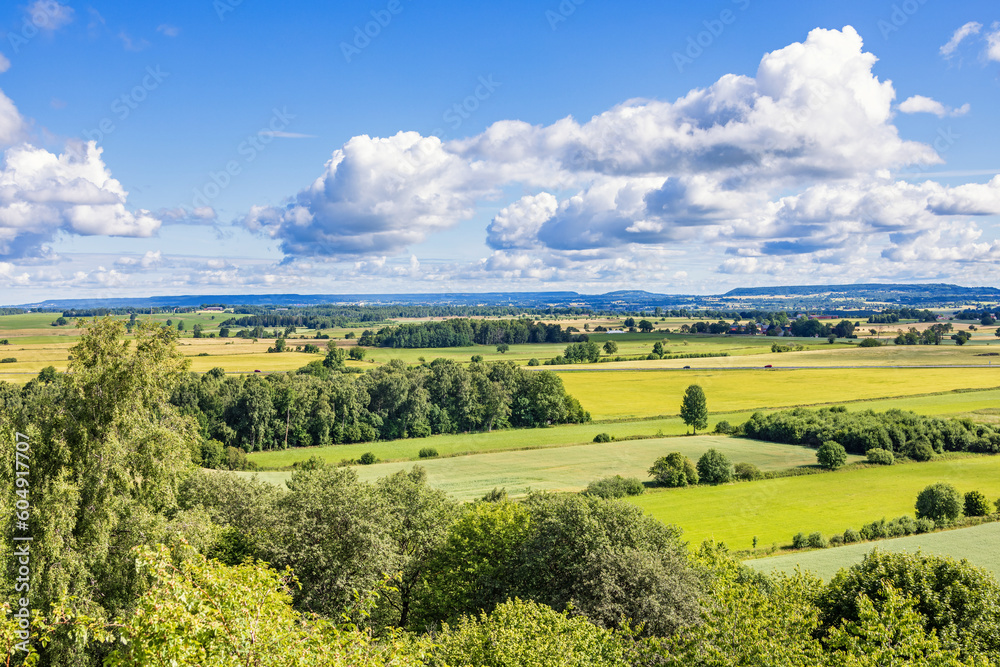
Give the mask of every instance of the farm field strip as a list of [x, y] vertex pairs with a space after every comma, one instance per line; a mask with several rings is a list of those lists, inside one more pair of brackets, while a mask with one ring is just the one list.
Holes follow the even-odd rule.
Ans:
[[916, 496], [927, 485], [939, 482], [952, 483], [961, 493], [977, 489], [992, 499], [1000, 496], [1000, 456], [978, 456], [874, 468], [852, 469], [837, 472], [743, 483], [654, 491], [629, 500], [663, 522], [677, 524], [685, 530], [685, 538], [693, 545], [709, 539], [724, 542], [734, 549], [749, 549], [756, 535], [761, 546], [790, 544], [793, 534], [820, 531], [825, 537], [881, 519], [913, 514]]
[[967, 559], [974, 565], [988, 569], [1000, 580], [1000, 521], [976, 526], [926, 534], [848, 545], [841, 547], [789, 554], [745, 561], [753, 569], [768, 574], [779, 571], [791, 573], [798, 567], [812, 572], [827, 581], [840, 569], [860, 562], [865, 555], [877, 547], [880, 551], [915, 553], [919, 551], [928, 555], [944, 555], [959, 559]]
[[[401, 462], [354, 466], [361, 480], [372, 481], [419, 464], [426, 469], [429, 483], [460, 500], [475, 500], [496, 487], [505, 487], [511, 496], [521, 496], [532, 490], [561, 491], [580, 491], [595, 479], [615, 474], [649, 480], [648, 469], [655, 459], [677, 450], [695, 460], [709, 448], [714, 447], [734, 460], [754, 463], [763, 470], [776, 470], [815, 464], [815, 452], [809, 448], [760, 442], [722, 436], [699, 436], [687, 438], [661, 438], [580, 445], [572, 447], [500, 452], [458, 457], [424, 459], [419, 462]], [[291, 477], [291, 472], [269, 473], [265, 478], [272, 482], [283, 481]]]

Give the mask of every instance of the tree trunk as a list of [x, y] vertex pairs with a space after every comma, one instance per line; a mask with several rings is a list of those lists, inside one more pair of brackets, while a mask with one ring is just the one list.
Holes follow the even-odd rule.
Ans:
[[288, 445], [289, 420], [290, 414], [290, 403], [286, 408], [286, 428], [284, 440], [284, 450], [285, 448], [287, 451]]

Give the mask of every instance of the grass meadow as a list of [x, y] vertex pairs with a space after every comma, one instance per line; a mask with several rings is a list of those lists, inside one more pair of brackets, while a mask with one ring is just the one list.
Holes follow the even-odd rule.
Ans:
[[820, 532], [827, 536], [880, 519], [913, 514], [916, 496], [925, 486], [938, 482], [952, 483], [962, 493], [977, 489], [993, 500], [1000, 496], [1000, 456], [970, 456], [883, 467], [854, 468], [830, 473], [712, 486], [658, 490], [629, 500], [661, 521], [678, 525], [685, 530], [685, 538], [692, 544], [713, 539], [736, 549], [750, 549], [755, 535], [761, 547], [789, 545], [794, 534]]
[[1000, 521], [971, 527], [878, 541], [847, 545], [842, 547], [801, 552], [746, 561], [747, 565], [758, 571], [770, 574], [779, 571], [791, 573], [797, 568], [810, 571], [828, 582], [839, 569], [861, 562], [862, 558], [876, 547], [881, 551], [914, 553], [919, 552], [929, 555], [941, 555], [967, 560], [974, 565], [987, 569], [1000, 579], [1000, 551], [997, 547], [1000, 542]]
[[[361, 479], [371, 481], [420, 464], [426, 469], [429, 483], [460, 500], [475, 500], [496, 487], [504, 487], [511, 496], [521, 496], [532, 490], [559, 491], [581, 491], [594, 479], [617, 474], [646, 481], [650, 479], [647, 472], [654, 460], [676, 450], [696, 461], [710, 447], [723, 452], [733, 460], [753, 463], [763, 470], [776, 470], [815, 465], [815, 452], [810, 448], [769, 443], [730, 437], [710, 435], [684, 438], [660, 438], [589, 444], [569, 447], [497, 452], [474, 455], [377, 464], [354, 467]], [[280, 484], [292, 474], [285, 472], [262, 473], [262, 478]]]

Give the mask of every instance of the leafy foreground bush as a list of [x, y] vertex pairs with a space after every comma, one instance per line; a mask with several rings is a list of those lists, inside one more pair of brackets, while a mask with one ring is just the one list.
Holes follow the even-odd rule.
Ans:
[[615, 499], [627, 496], [634, 496], [644, 494], [645, 488], [641, 481], [636, 478], [625, 478], [619, 475], [605, 478], [591, 482], [583, 493], [608, 499]]
[[911, 597], [909, 608], [919, 616], [911, 617], [927, 634], [936, 633], [943, 649], [957, 651], [967, 657], [974, 653], [990, 654], [994, 660], [1000, 658], [1000, 606], [1000, 586], [988, 573], [965, 562], [942, 557], [882, 552], [875, 548], [860, 564], [837, 573], [819, 599], [822, 625], [828, 629], [843, 622], [854, 623], [861, 621], [865, 609], [859, 602], [859, 596], [867, 597], [875, 611], [884, 611], [886, 607], [898, 604], [885, 589], [885, 584]]

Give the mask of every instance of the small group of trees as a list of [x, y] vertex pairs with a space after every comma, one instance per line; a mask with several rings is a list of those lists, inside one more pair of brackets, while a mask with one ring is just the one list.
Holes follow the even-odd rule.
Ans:
[[735, 477], [735, 467], [726, 455], [711, 447], [699, 459], [695, 466], [689, 458], [678, 452], [674, 452], [656, 460], [647, 472], [657, 484], [669, 487], [681, 487], [700, 484], [719, 484], [731, 482]]
[[[925, 518], [932, 520], [939, 524], [946, 524], [955, 520], [962, 516], [975, 517], [985, 516], [993, 512], [993, 508], [986, 495], [978, 491], [970, 491], [963, 495], [952, 485], [944, 482], [930, 485], [924, 488], [917, 497], [915, 508], [918, 519]], [[1000, 498], [996, 504], [996, 511], [1000, 513]]]
[[[911, 326], [907, 332], [900, 332], [893, 341], [895, 345], [939, 345], [947, 334], [952, 331], [953, 327], [952, 323], [938, 323], [926, 328], [922, 332]], [[969, 337], [966, 332], [959, 332], [963, 340], [957, 344], [964, 344]], [[951, 338], [958, 340], [955, 334]]]

